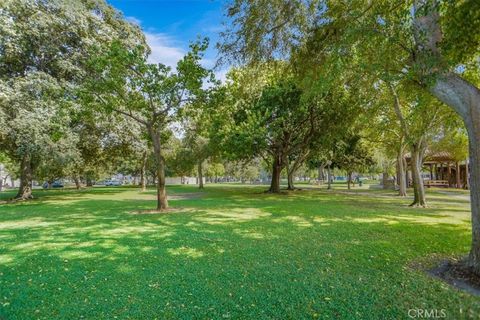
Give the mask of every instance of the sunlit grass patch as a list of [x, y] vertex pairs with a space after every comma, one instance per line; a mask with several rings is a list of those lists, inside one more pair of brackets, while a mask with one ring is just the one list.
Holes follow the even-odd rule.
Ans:
[[411, 199], [399, 198], [391, 191], [361, 189], [349, 192], [344, 189], [328, 191], [321, 187], [279, 195], [263, 194], [264, 186], [208, 185], [201, 193], [193, 186], [170, 186], [171, 206], [177, 210], [167, 214], [131, 215], [131, 211], [155, 208], [154, 189], [144, 193], [132, 188], [97, 188], [89, 190], [42, 191], [35, 201], [0, 207], [0, 318], [11, 319], [55, 319], [111, 319], [113, 314], [122, 319], [223, 318], [226, 314], [233, 319], [301, 319], [319, 318], [396, 319], [407, 318], [407, 309], [419, 306], [444, 308], [451, 319], [465, 318], [465, 309], [480, 314], [480, 299], [458, 291], [408, 266], [433, 254], [440, 257], [461, 256], [467, 252], [470, 239], [469, 200], [442, 194], [443, 190], [428, 190], [431, 205], [425, 209], [407, 207]]

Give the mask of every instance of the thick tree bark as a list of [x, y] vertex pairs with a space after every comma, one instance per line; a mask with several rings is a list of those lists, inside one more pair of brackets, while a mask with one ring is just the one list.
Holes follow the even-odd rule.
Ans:
[[142, 158], [141, 170], [140, 175], [141, 175], [140, 180], [141, 191], [144, 192], [147, 190], [146, 168], [147, 164], [147, 151], [144, 151]]
[[30, 155], [26, 154], [22, 158], [20, 169], [20, 186], [17, 194], [14, 199], [25, 200], [33, 198], [32, 193], [32, 168]]
[[349, 191], [351, 188], [352, 177], [352, 173], [350, 172], [348, 172], [347, 175], [347, 187]]
[[434, 85], [430, 88], [430, 92], [440, 100], [454, 109], [462, 118], [467, 129], [469, 141], [470, 173], [469, 186], [470, 188], [472, 220], [472, 243], [468, 261], [468, 265], [478, 274], [480, 274], [480, 90], [462, 78], [453, 73], [449, 73], [438, 76]]
[[275, 156], [272, 165], [272, 172], [271, 185], [269, 190], [267, 190], [271, 193], [279, 193], [280, 191], [280, 182], [281, 172], [283, 168], [280, 158], [280, 156]]
[[160, 132], [149, 126], [149, 132], [153, 142], [154, 150], [154, 154], [156, 162], [156, 167], [157, 189], [157, 210], [163, 210], [168, 209], [168, 203], [166, 191], [165, 166], [165, 160], [162, 154], [160, 135]]
[[426, 201], [425, 195], [424, 182], [421, 174], [421, 170], [423, 162], [423, 149], [420, 142], [412, 146], [411, 155], [412, 177], [413, 182], [414, 194], [414, 202], [409, 206], [414, 206], [425, 207], [427, 206]]
[[475, 106], [471, 106], [471, 118], [466, 122], [469, 138], [470, 172], [469, 186], [470, 188], [472, 219], [472, 245], [469, 257], [469, 265], [474, 269], [476, 273], [480, 274], [480, 92], [479, 90]]
[[199, 189], [203, 189], [204, 188], [203, 177], [203, 162], [204, 161], [200, 160], [197, 165], [198, 181]]
[[407, 195], [407, 186], [405, 168], [405, 160], [403, 147], [398, 150], [397, 157], [398, 177], [399, 193], [397, 194], [401, 197], [406, 197]]

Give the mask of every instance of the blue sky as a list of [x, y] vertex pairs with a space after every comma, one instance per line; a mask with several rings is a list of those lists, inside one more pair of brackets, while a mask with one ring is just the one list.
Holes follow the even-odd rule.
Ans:
[[[225, 1], [220, 0], [106, 0], [113, 6], [122, 12], [128, 20], [138, 24], [142, 27], [152, 51], [149, 62], [160, 62], [173, 67], [188, 49], [189, 42], [196, 40], [199, 36], [210, 38], [210, 47], [206, 53], [203, 64], [207, 67], [213, 67], [217, 57], [215, 45], [218, 40], [218, 34], [222, 30], [223, 12]], [[225, 70], [217, 70], [218, 77], [223, 79], [225, 75]]]

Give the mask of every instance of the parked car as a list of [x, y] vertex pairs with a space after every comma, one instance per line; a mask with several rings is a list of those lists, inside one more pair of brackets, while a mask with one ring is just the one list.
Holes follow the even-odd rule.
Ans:
[[[50, 187], [53, 188], [63, 188], [64, 186], [62, 182], [57, 180], [52, 183]], [[49, 183], [47, 182], [43, 182], [45, 183], [41, 186], [45, 189], [49, 188]]]
[[120, 181], [116, 180], [109, 180], [105, 181], [105, 186], [119, 186], [123, 184]]

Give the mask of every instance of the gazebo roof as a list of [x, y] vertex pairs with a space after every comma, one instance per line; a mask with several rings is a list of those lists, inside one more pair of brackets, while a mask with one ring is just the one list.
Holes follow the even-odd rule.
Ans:
[[[452, 156], [450, 152], [446, 151], [433, 151], [427, 150], [424, 159], [423, 163], [426, 164], [444, 163], [447, 162], [456, 162], [457, 160]], [[411, 159], [411, 154], [407, 153], [405, 157], [408, 163]]]

